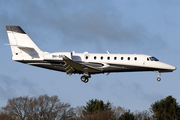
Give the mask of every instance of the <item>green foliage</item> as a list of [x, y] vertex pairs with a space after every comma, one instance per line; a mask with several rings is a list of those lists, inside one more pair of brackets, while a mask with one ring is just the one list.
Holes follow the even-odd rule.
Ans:
[[151, 105], [150, 111], [153, 113], [153, 117], [156, 118], [158, 119], [156, 120], [173, 120], [180, 119], [180, 107], [176, 101], [176, 99], [171, 96], [169, 96], [164, 99], [160, 99], [162, 100], [158, 101]]
[[111, 104], [112, 103], [108, 102], [105, 104], [102, 100], [92, 99], [93, 100], [89, 100], [87, 103], [86, 101], [87, 105], [85, 106], [83, 106], [83, 116], [80, 116], [82, 117], [77, 120], [87, 120], [85, 119], [92, 120], [115, 120], [114, 111], [110, 110], [112, 109]]
[[93, 100], [88, 100], [90, 101], [86, 103], [88, 104], [84, 107], [83, 108], [83, 113], [84, 115], [89, 114], [98, 113], [96, 112], [107, 110], [111, 110], [111, 104], [112, 103], [108, 102], [106, 104], [101, 100], [94, 99], [96, 100], [91, 99]]
[[128, 111], [124, 112], [120, 117], [119, 120], [134, 120], [134, 116], [132, 112], [131, 114], [129, 109]]

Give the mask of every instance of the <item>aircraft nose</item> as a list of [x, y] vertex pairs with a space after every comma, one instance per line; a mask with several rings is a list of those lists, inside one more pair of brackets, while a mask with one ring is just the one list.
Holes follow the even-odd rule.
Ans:
[[172, 66], [171, 68], [173, 71], [177, 69], [176, 67]]
[[168, 68], [169, 69], [173, 71], [177, 69], [175, 66], [169, 65]]
[[166, 63], [162, 63], [161, 65], [163, 66], [164, 70], [164, 71], [171, 72], [177, 69], [176, 67]]

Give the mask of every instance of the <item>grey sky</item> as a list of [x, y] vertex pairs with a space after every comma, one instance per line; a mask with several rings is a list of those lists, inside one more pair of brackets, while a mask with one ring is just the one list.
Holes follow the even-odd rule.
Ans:
[[113, 1], [103, 0], [93, 0], [89, 1], [79, 0], [73, 1], [53, 0], [49, 1], [47, 0], [29, 1], [20, 0], [16, 1], [12, 0], [0, 0], [0, 45], [2, 52], [0, 52], [0, 56], [3, 56], [0, 63], [1, 68], [0, 71], [0, 93], [2, 94], [0, 98], [1, 103], [0, 106], [4, 106], [8, 98], [23, 96], [35, 96], [43, 94], [56, 95], [64, 102], [68, 102], [73, 106], [78, 106], [83, 105], [89, 100], [93, 98], [101, 99], [105, 101], [109, 101], [117, 105], [133, 110], [148, 110], [151, 103], [156, 101], [169, 95], [171, 95], [180, 101], [178, 90], [179, 79], [178, 68], [174, 73], [162, 74], [162, 82], [156, 82], [157, 74], [148, 72], [142, 73], [114, 73], [107, 76], [103, 75], [92, 76], [88, 84], [83, 84], [80, 80], [80, 75], [76, 75], [68, 76], [64, 73], [57, 72], [26, 65], [12, 61], [10, 47], [3, 44], [9, 44], [5, 27], [7, 25], [16, 25], [21, 26], [24, 30], [42, 50], [50, 52], [70, 52], [74, 50], [76, 52], [85, 52], [85, 51], [98, 53], [101, 52], [105, 53], [107, 49], [111, 53], [136, 53], [153, 55], [163, 61], [173, 65], [179, 67], [180, 52], [179, 50], [180, 44], [179, 40], [180, 36], [179, 32], [180, 30], [180, 2], [176, 0], [169, 1], [169, 0], [146, 1], [142, 0], [136, 1], [135, 0], [127, 1], [111, 0]]

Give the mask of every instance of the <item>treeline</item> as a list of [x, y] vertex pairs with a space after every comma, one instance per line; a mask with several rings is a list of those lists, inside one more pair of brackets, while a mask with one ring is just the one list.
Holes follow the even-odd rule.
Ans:
[[176, 101], [176, 99], [171, 96], [169, 96], [156, 102], [151, 104], [150, 108], [151, 109], [140, 112], [136, 111], [135, 112], [131, 112], [130, 110], [120, 107], [121, 106], [115, 107], [111, 105], [113, 104], [109, 102], [105, 103], [101, 100], [93, 99], [86, 102], [86, 106], [79, 106], [74, 108], [68, 103], [64, 103], [60, 101], [57, 96], [53, 96], [49, 97], [48, 95], [41, 95], [38, 97], [21, 97], [10, 99], [8, 101], [6, 106], [1, 108], [0, 115], [0, 120], [152, 120], [156, 119], [157, 120], [180, 120], [180, 106]]

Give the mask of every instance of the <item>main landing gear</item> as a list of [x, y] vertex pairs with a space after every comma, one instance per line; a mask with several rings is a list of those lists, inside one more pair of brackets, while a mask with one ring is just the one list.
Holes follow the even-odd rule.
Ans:
[[82, 80], [85, 84], [86, 83], [90, 80], [88, 79], [92, 77], [91, 76], [88, 72], [86, 68], [84, 68], [84, 73], [82, 74], [84, 74], [81, 78], [81, 82]]
[[82, 76], [81, 78], [81, 82], [82, 80], [85, 84], [86, 83], [89, 81], [89, 78], [86, 76]]

